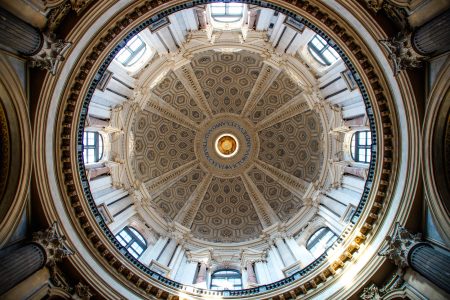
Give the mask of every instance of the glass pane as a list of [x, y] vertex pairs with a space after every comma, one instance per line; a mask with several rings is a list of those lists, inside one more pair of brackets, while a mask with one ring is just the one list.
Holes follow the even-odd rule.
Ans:
[[330, 63], [332, 63], [336, 61], [336, 59], [331, 53], [328, 49], [324, 51], [323, 54], [326, 60]]
[[323, 44], [316, 38], [314, 38], [311, 42], [316, 48], [319, 52], [320, 51], [323, 49], [324, 45], [325, 44]]
[[365, 154], [365, 149], [358, 149], [358, 156], [360, 160], [364, 160]]
[[122, 231], [120, 234], [120, 236], [122, 236], [127, 243], [131, 241], [132, 238], [130, 236], [126, 231]]

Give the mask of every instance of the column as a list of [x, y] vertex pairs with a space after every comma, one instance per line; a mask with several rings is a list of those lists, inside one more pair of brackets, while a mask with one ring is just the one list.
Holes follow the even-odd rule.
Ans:
[[412, 234], [397, 222], [393, 235], [386, 237], [387, 244], [379, 253], [379, 255], [384, 256], [393, 261], [398, 267], [403, 268], [409, 267], [448, 293], [450, 293], [450, 285], [448, 284], [448, 280], [450, 273], [450, 253], [447, 251], [443, 252], [435, 250], [430, 243], [421, 241], [421, 234]]
[[58, 262], [64, 258], [74, 253], [66, 244], [65, 239], [59, 232], [56, 222], [52, 226], [44, 231], [40, 231], [33, 234], [33, 242], [25, 245], [13, 251], [4, 251], [0, 252], [0, 296], [45, 266], [52, 267]]
[[35, 28], [29, 24], [18, 18], [4, 9], [0, 8], [0, 40], [3, 45], [24, 55], [30, 56], [36, 54], [42, 46], [43, 38], [38, 28]]
[[271, 263], [271, 268], [272, 272], [270, 273], [271, 279], [272, 281], [276, 281], [283, 278], [284, 276], [284, 272], [283, 274], [282, 270], [284, 267], [284, 265], [281, 259], [278, 254], [276, 249], [273, 246], [269, 248], [268, 254], [268, 258], [270, 265]]
[[202, 262], [200, 264], [200, 268], [198, 273], [196, 281], [196, 285], [197, 287], [206, 289], [207, 288], [206, 283], [207, 270], [207, 266], [206, 263]]
[[163, 251], [163, 252], [157, 260], [162, 264], [168, 266], [169, 263], [172, 257], [177, 246], [177, 243], [175, 239], [171, 239], [167, 246]]
[[247, 284], [249, 288], [252, 287], [256, 286], [257, 284], [256, 276], [253, 267], [253, 262], [249, 261], [248, 260], [246, 264], [247, 276]]
[[344, 168], [344, 174], [348, 174], [356, 176], [365, 180], [366, 179], [368, 170], [364, 168], [352, 167], [347, 167], [349, 166], [345, 167]]
[[57, 40], [53, 34], [43, 34], [36, 28], [16, 17], [7, 11], [0, 8], [0, 43], [2, 48], [15, 51], [30, 58], [30, 67], [37, 67], [48, 70], [54, 75], [58, 64], [64, 60], [63, 54], [66, 52], [70, 45], [70, 43], [65, 42], [62, 40]]
[[99, 167], [101, 168], [90, 169], [89, 172], [89, 179], [91, 180], [99, 176], [104, 175], [110, 173], [110, 168], [108, 167]]
[[184, 249], [181, 245], [179, 254], [176, 259], [171, 271], [171, 278], [175, 279], [178, 274], [182, 271], [181, 269], [182, 263], [186, 258], [185, 256]]
[[170, 273], [170, 277], [173, 278], [174, 278], [176, 273], [176, 269], [179, 265], [181, 258], [182, 260], [183, 252], [183, 248], [181, 245], [177, 245], [175, 252], [171, 259], [168, 267], [171, 269]]
[[296, 261], [291, 252], [285, 243], [283, 238], [276, 238], [275, 241], [276, 246], [279, 251], [279, 253], [286, 267], [291, 265]]
[[0, 295], [4, 293], [40, 269], [45, 266], [45, 252], [42, 247], [33, 243], [27, 245], [0, 257]]
[[267, 265], [267, 263], [266, 262], [258, 261], [260, 262], [255, 262], [255, 268], [257, 279], [258, 284], [263, 285], [261, 284], [266, 284], [270, 282], [270, 274], [268, 274]]
[[153, 247], [145, 251], [140, 258], [141, 263], [145, 264], [143, 265], [147, 265], [149, 264], [151, 260], [156, 260], [157, 258], [160, 254], [167, 242], [168, 238], [166, 237], [160, 237]]
[[425, 55], [437, 55], [445, 52], [450, 50], [450, 10], [447, 11], [416, 29], [412, 37], [412, 43], [415, 49], [417, 49], [420, 54]]
[[181, 272], [178, 272], [177, 275], [176, 279], [182, 283], [186, 284], [190, 284], [194, 283], [195, 272], [196, 272], [198, 264], [197, 262], [191, 262], [186, 259], [188, 258], [186, 258], [182, 266]]

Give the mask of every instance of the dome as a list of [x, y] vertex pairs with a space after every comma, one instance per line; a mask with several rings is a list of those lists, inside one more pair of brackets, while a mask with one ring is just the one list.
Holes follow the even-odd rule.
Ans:
[[449, 74], [448, 43], [449, 4], [437, 1], [411, 1], [401, 4], [390, 1], [230, 1], [60, 1], [2, 1], [0, 9], [0, 93], [0, 166], [3, 176], [0, 182], [0, 273], [0, 298], [167, 299], [382, 299], [413, 298], [448, 299], [449, 287], [442, 275], [448, 272], [448, 220], [445, 182], [447, 137]]
[[[127, 132], [133, 136], [134, 146], [131, 163], [134, 179], [143, 183], [147, 193], [153, 196], [149, 202], [155, 206], [158, 213], [169, 221], [177, 221], [190, 229], [194, 237], [213, 242], [240, 242], [257, 238], [262, 232], [263, 224], [273, 225], [273, 220], [261, 219], [254, 206], [257, 198], [268, 203], [274, 218], [285, 221], [291, 218], [302, 209], [307, 188], [323, 173], [323, 125], [318, 113], [308, 108], [307, 99], [302, 94], [303, 90], [283, 70], [275, 77], [265, 93], [257, 97], [255, 87], [264, 65], [261, 55], [243, 50], [229, 53], [209, 50], [195, 55], [188, 65], [194, 74], [205, 102], [201, 103], [192, 97], [188, 90], [194, 88], [189, 84], [186, 88], [173, 70], [167, 73], [150, 92], [148, 104], [134, 116], [135, 120]], [[154, 183], [162, 176], [178, 168], [184, 168], [183, 175], [162, 188]], [[179, 114], [180, 122], [167, 118], [152, 107], [152, 102], [163, 103]], [[292, 192], [276, 180], [280, 173], [290, 177], [300, 186]], [[283, 118], [291, 101], [304, 108]], [[193, 215], [183, 215], [179, 212], [190, 208], [190, 204], [199, 208]], [[204, 188], [204, 193], [193, 195], [200, 183]], [[209, 105], [203, 112], [201, 104]], [[233, 148], [229, 155], [223, 151]], [[248, 101], [256, 97], [253, 104]]]
[[[232, 28], [216, 24], [207, 14], [218, 7], [213, 5], [196, 8], [196, 12], [207, 13], [205, 29], [187, 31], [182, 44], [172, 35], [174, 43], [170, 46], [170, 35], [162, 38], [165, 29], [173, 33], [181, 23], [178, 19], [195, 10], [190, 9], [174, 12], [164, 19], [170, 21], [158, 29], [145, 28], [130, 35], [111, 52], [110, 61], [104, 62], [99, 72], [99, 79], [90, 85], [96, 91], [85, 98], [86, 111], [81, 120], [80, 129], [84, 124], [82, 160], [87, 171], [90, 190], [85, 193], [103, 224], [110, 230], [131, 260], [135, 259], [149, 270], [185, 284], [198, 282], [197, 287], [220, 289], [216, 284], [199, 283], [200, 274], [186, 278], [179, 274], [191, 271], [189, 263], [206, 263], [211, 271], [231, 268], [240, 274], [242, 264], [249, 273], [259, 260], [263, 269], [276, 268], [276, 274], [259, 280], [268, 284], [282, 279], [309, 273], [339, 247], [338, 237], [352, 228], [364, 206], [364, 198], [370, 191], [370, 185], [365, 184], [376, 158], [372, 154], [376, 133], [371, 123], [372, 115], [366, 112], [366, 95], [362, 93], [358, 75], [337, 46], [330, 38], [275, 10], [245, 4], [238, 7], [225, 6], [225, 10], [240, 9], [247, 11], [248, 20]], [[145, 59], [135, 60], [141, 67], [130, 71], [127, 61], [134, 55], [145, 57], [139, 50], [154, 51], [157, 37], [169, 53], [160, 50]], [[102, 137], [104, 156], [90, 160], [89, 139], [95, 133]], [[267, 30], [257, 30], [263, 16], [256, 23], [250, 16], [264, 11], [272, 16]], [[111, 112], [98, 109], [122, 95], [128, 99], [113, 107]], [[103, 120], [102, 113], [110, 117], [108, 128], [96, 125]], [[97, 176], [99, 162], [111, 175]], [[100, 184], [107, 178], [112, 181], [112, 188], [106, 188]], [[284, 31], [290, 33], [284, 39], [279, 22], [286, 23]], [[185, 267], [180, 261], [184, 255], [188, 263]], [[291, 39], [291, 44], [279, 45]]]

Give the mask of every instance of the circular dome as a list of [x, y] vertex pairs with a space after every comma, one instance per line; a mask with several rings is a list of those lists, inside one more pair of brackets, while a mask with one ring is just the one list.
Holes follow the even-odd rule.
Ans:
[[[135, 115], [136, 121], [130, 132], [134, 137], [135, 146], [131, 164], [135, 166], [135, 177], [143, 183], [149, 195], [155, 195], [150, 200], [157, 214], [169, 221], [175, 221], [195, 191], [196, 186], [206, 178], [211, 178], [204, 195], [196, 195], [199, 206], [192, 221], [177, 219], [182, 224], [187, 224], [195, 238], [207, 241], [223, 243], [240, 242], [258, 238], [262, 233], [264, 225], [258, 216], [256, 202], [258, 197], [269, 205], [265, 208], [274, 220], [285, 221], [297, 214], [304, 205], [304, 194], [313, 182], [318, 181], [320, 174], [324, 173], [324, 155], [323, 122], [318, 111], [309, 108], [304, 91], [283, 69], [279, 68], [262, 94], [255, 87], [263, 78], [267, 65], [260, 54], [243, 50], [230, 53], [208, 50], [195, 54], [187, 65], [198, 83], [198, 87], [211, 111], [211, 115], [201, 109], [201, 104], [188, 92], [193, 86], [183, 84], [183, 77], [177, 74], [177, 70], [169, 71], [149, 92], [151, 96], [150, 102], [164, 102], [179, 110], [179, 117], [184, 123], [175, 120], [147, 106]], [[191, 163], [190, 167], [175, 181], [161, 190], [161, 186], [152, 183], [171, 171]], [[280, 183], [279, 176], [285, 176], [302, 188], [300, 189]], [[287, 106], [293, 102], [304, 105], [295, 111]]]
[[[303, 35], [302, 44], [294, 39], [302, 35], [290, 32], [291, 42], [268, 30], [261, 32], [257, 30], [216, 32], [210, 28], [188, 34], [181, 48], [177, 36], [172, 36], [172, 44], [160, 37], [158, 56], [148, 58], [137, 72], [117, 69], [119, 51], [141, 30], [154, 34], [163, 22], [169, 11], [155, 19], [144, 20], [140, 13], [130, 14], [134, 30], [108, 56], [99, 48], [87, 60], [106, 59], [99, 69], [91, 70], [92, 63], [81, 69], [95, 77], [86, 96], [79, 119], [65, 118], [62, 132], [70, 131], [80, 121], [76, 147], [81, 184], [66, 176], [69, 186], [66, 193], [89, 237], [109, 264], [142, 289], [151, 288], [152, 279], [185, 290], [185, 286], [165, 278], [179, 261], [203, 263], [214, 269], [227, 266], [239, 267], [250, 261], [275, 262], [278, 279], [270, 274], [266, 284], [281, 279], [281, 286], [292, 285], [300, 277], [315, 276], [313, 282], [317, 284], [332, 276], [358, 248], [375, 222], [382, 200], [388, 192], [389, 180], [393, 173], [384, 172], [381, 182], [374, 171], [379, 142], [385, 142], [386, 155], [380, 168], [390, 168], [397, 163], [392, 159], [395, 146], [386, 126], [382, 128], [384, 134], [377, 141], [375, 117], [383, 108], [383, 122], [389, 122], [390, 118], [384, 86], [359, 45], [348, 40], [346, 30], [316, 7], [312, 16], [309, 8], [295, 8], [324, 26], [332, 25], [339, 34], [333, 34], [355, 63], [356, 68], [347, 56], [337, 57], [344, 54], [333, 41], [306, 19], [287, 20], [294, 15], [283, 8], [270, 5]], [[137, 228], [151, 249], [160, 249], [160, 255], [134, 256], [131, 249], [119, 242], [120, 234], [128, 225]], [[234, 135], [240, 147], [234, 156], [226, 159], [217, 154], [214, 144], [218, 136], [228, 133]], [[83, 163], [83, 156], [89, 157], [89, 146], [98, 147], [101, 139], [105, 152], [99, 167]], [[92, 218], [76, 198], [83, 194], [105, 237], [84, 224]], [[317, 40], [331, 62], [328, 67], [319, 64], [309, 50]], [[301, 251], [308, 246], [309, 260], [296, 261], [295, 253], [289, 250], [297, 245]], [[308, 240], [320, 231], [336, 237], [315, 244]], [[82, 135], [96, 126], [102, 139], [93, 138], [92, 144]], [[112, 183], [105, 189], [97, 189], [107, 180], [91, 180], [102, 171]], [[72, 98], [67, 99], [67, 115], [74, 111]], [[357, 131], [366, 132], [363, 139], [351, 139]], [[376, 75], [357, 74], [367, 68]], [[316, 285], [304, 284], [304, 291], [314, 289]], [[166, 259], [165, 253], [185, 254]], [[320, 276], [312, 273], [317, 267], [324, 271]], [[227, 128], [207, 135], [224, 124]], [[338, 96], [344, 90], [353, 97]], [[342, 232], [344, 236], [330, 248], [333, 243]], [[66, 135], [62, 134], [63, 146], [67, 144]], [[125, 258], [138, 268], [123, 263]], [[181, 6], [169, 12], [175, 13], [185, 7]], [[316, 33], [299, 25], [311, 26]], [[79, 98], [78, 90], [69, 97]], [[294, 44], [299, 48], [288, 54]], [[119, 101], [112, 93], [127, 100]], [[121, 26], [131, 30], [125, 21]], [[259, 293], [262, 289], [257, 288], [251, 293]], [[120, 39], [115, 35], [108, 41]], [[126, 87], [117, 88], [118, 82]], [[290, 33], [287, 29], [278, 34]], [[211, 67], [220, 64], [222, 69]]]

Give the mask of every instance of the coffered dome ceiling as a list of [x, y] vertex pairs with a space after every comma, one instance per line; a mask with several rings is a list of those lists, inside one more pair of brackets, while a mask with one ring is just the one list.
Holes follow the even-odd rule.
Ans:
[[[154, 101], [165, 102], [185, 117], [183, 122], [178, 123], [159, 115], [147, 106], [137, 114], [130, 131], [134, 137], [134, 153], [132, 164], [136, 179], [143, 183], [149, 194], [153, 196], [150, 200], [158, 213], [168, 221], [177, 221], [190, 229], [194, 237], [204, 240], [223, 243], [247, 241], [259, 237], [262, 233], [264, 223], [274, 223], [265, 216], [256, 212], [260, 210], [254, 205], [267, 203], [279, 221], [287, 221], [300, 211], [304, 204], [303, 193], [301, 189], [295, 194], [279, 182], [278, 177], [283, 176], [305, 187], [317, 180], [322, 170], [324, 161], [322, 121], [318, 113], [310, 109], [301, 110], [284, 118], [287, 103], [294, 100], [301, 101], [303, 91], [283, 70], [274, 76], [264, 94], [258, 91], [257, 79], [268, 69], [263, 69], [263, 58], [258, 54], [243, 50], [225, 53], [210, 50], [194, 55], [189, 64], [195, 76], [196, 83], [180, 80], [173, 70], [168, 72], [150, 92], [150, 96]], [[185, 175], [167, 185], [153, 184], [169, 172], [183, 166], [188, 166], [184, 171]], [[208, 117], [203, 112], [201, 103], [191, 97], [189, 92], [198, 86], [212, 114]], [[226, 157], [221, 149], [224, 135], [235, 152]], [[193, 209], [194, 215], [184, 212], [189, 210], [189, 204], [199, 208]], [[202, 187], [202, 191], [195, 191], [198, 186]]]

